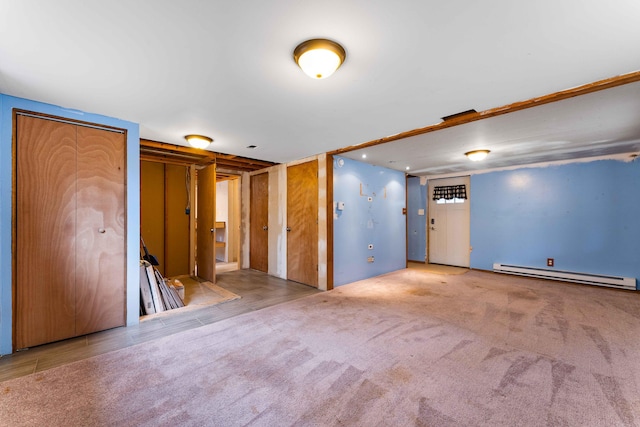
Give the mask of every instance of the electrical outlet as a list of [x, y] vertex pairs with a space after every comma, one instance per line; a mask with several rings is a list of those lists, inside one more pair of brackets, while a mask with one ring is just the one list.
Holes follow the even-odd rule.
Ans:
[[554, 258], [547, 258], [547, 266], [552, 267], [554, 266]]
[[374, 261], [374, 256], [370, 256], [367, 258], [367, 262], [369, 263], [373, 263]]

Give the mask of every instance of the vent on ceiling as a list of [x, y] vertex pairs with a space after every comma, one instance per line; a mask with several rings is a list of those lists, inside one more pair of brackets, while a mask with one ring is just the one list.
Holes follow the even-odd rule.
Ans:
[[457, 113], [451, 115], [445, 116], [441, 118], [443, 121], [447, 121], [469, 115], [477, 114], [477, 112], [475, 109], [472, 109], [468, 110]]

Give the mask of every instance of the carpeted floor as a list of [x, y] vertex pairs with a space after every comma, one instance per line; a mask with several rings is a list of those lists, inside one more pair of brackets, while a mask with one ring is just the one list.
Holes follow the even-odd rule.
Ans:
[[98, 425], [153, 426], [161, 425], [266, 426], [640, 426], [640, 293], [521, 278], [476, 271], [458, 275], [444, 275], [409, 269], [370, 279], [174, 335], [0, 384], [0, 425]]

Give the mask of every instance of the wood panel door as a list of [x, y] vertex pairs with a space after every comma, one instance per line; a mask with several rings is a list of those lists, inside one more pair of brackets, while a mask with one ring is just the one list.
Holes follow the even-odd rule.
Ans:
[[214, 244], [215, 230], [215, 220], [216, 176], [215, 165], [211, 165], [198, 171], [197, 176], [197, 221], [196, 252], [197, 276], [210, 282], [215, 283], [215, 248]]
[[268, 172], [250, 176], [250, 268], [256, 270], [264, 272], [268, 272], [268, 208], [269, 186], [269, 176]]
[[76, 242], [76, 125], [22, 116], [18, 116], [16, 132], [16, 292], [15, 343], [17, 349], [29, 347], [75, 336], [76, 290], [75, 270]]
[[317, 287], [318, 283], [318, 161], [311, 161], [287, 168], [287, 279]]
[[125, 249], [125, 136], [121, 133], [35, 117], [18, 115], [16, 119], [16, 307], [15, 340], [16, 348], [24, 348], [124, 325], [126, 308]]
[[125, 325], [126, 276], [125, 269], [126, 252], [125, 247], [125, 145], [125, 134], [81, 126], [77, 126], [77, 189], [76, 268], [76, 336]]

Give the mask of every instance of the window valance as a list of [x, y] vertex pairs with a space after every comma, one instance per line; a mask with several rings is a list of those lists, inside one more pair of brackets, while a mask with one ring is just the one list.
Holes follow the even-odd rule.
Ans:
[[433, 200], [439, 200], [441, 199], [450, 200], [455, 198], [460, 199], [467, 199], [466, 190], [466, 185], [454, 185], [452, 186], [435, 186], [433, 194]]

